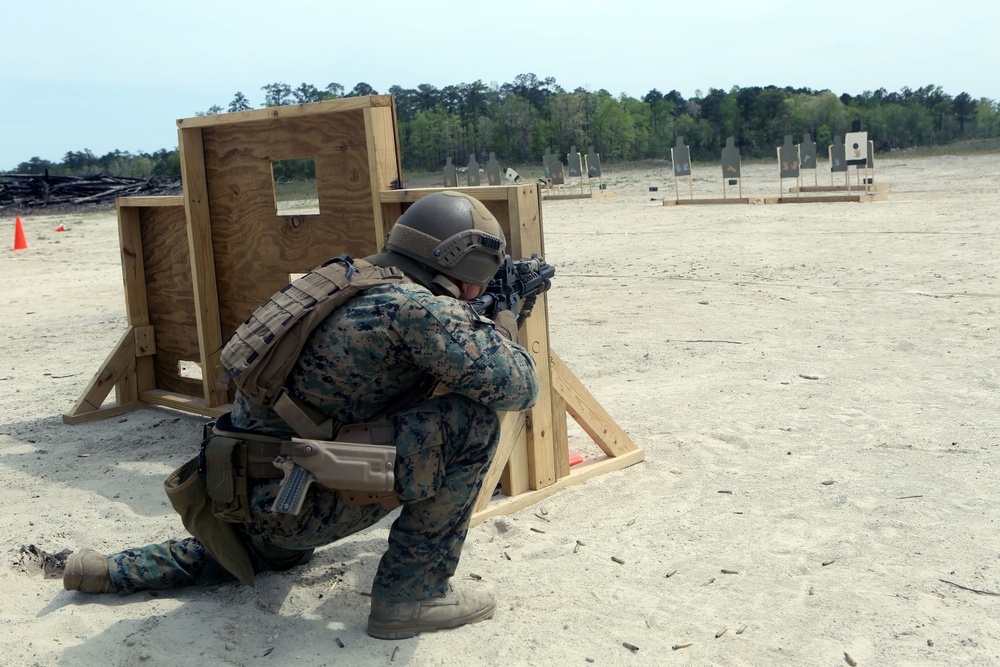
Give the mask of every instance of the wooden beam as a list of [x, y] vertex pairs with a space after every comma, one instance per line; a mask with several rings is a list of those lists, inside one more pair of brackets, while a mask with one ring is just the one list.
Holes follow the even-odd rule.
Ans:
[[485, 509], [474, 514], [471, 524], [476, 525], [487, 519], [510, 514], [531, 506], [553, 495], [562, 489], [579, 484], [594, 477], [630, 466], [642, 461], [644, 457], [643, 450], [637, 450], [621, 456], [604, 458], [573, 466], [571, 474], [548, 487], [495, 501]]
[[[785, 197], [776, 197], [772, 196], [749, 198], [711, 199], [663, 200], [663, 206], [693, 205], [706, 204], [710, 205], [727, 204], [783, 204], [806, 203], [828, 203], [888, 201], [888, 192], [872, 194], [838, 195], [824, 195]], [[807, 192], [808, 188], [793, 188], [801, 192]]]
[[562, 200], [585, 199], [593, 198], [593, 193], [585, 193], [581, 194], [577, 193], [578, 194], [544, 194], [544, 200]]
[[[548, 362], [549, 345], [546, 294], [538, 296], [532, 315], [520, 327], [519, 340], [535, 360], [541, 391], [534, 407], [529, 411], [527, 434], [527, 450], [530, 488], [537, 489], [552, 485], [558, 478], [556, 466], [551, 389]], [[510, 216], [510, 239], [508, 245], [508, 253], [516, 259], [534, 254], [544, 257], [544, 248], [541, 230], [541, 205], [537, 186], [508, 188], [508, 209]], [[560, 443], [564, 449], [566, 443]]]
[[218, 385], [219, 356], [223, 342], [222, 337], [215, 269], [213, 244], [202, 136], [201, 129], [178, 129], [181, 168], [185, 191], [184, 203], [187, 222], [188, 239], [203, 378], [203, 395], [208, 406], [216, 406], [228, 402], [228, 391]]
[[571, 473], [569, 458], [570, 455], [568, 441], [569, 436], [566, 403], [562, 396], [556, 391], [551, 391], [553, 422], [553, 436], [555, 463], [557, 477], [561, 479]]
[[394, 106], [393, 96], [388, 95], [352, 97], [313, 103], [272, 107], [231, 113], [210, 115], [179, 119], [175, 122], [179, 128], [188, 129], [199, 128], [229, 124], [272, 120], [278, 118], [293, 118], [327, 114], [332, 112]]
[[183, 206], [184, 200], [182, 195], [170, 196], [141, 196], [119, 197], [116, 201], [120, 211], [122, 207], [133, 208], [166, 207], [177, 206]]
[[867, 190], [878, 191], [891, 190], [891, 184], [883, 183], [877, 184], [861, 184], [852, 188], [847, 185], [817, 186], [805, 186], [797, 188], [789, 188], [789, 192], [802, 192], [806, 193], [811, 192], [842, 192], [850, 190]]
[[137, 401], [133, 403], [108, 405], [92, 411], [79, 413], [75, 413], [71, 412], [63, 415], [63, 422], [68, 425], [77, 425], [89, 421], [107, 418], [124, 414], [146, 407], [146, 404]]
[[142, 326], [140, 327], [134, 327], [135, 331], [136, 345], [136, 357], [139, 359], [150, 356], [155, 355], [156, 351], [154, 327], [150, 326]]
[[[373, 177], [371, 190], [373, 194], [386, 190], [399, 189], [402, 175], [401, 158], [395, 114], [395, 106], [371, 108], [365, 110], [366, 133], [369, 143], [369, 162]], [[378, 200], [378, 196], [372, 198]]]
[[[480, 186], [448, 188], [448, 191], [462, 192], [481, 201], [507, 201], [509, 197], [508, 191], [514, 186], [501, 185], [497, 186]], [[431, 194], [442, 191], [442, 188], [408, 188], [395, 190], [384, 190], [380, 192], [380, 199], [382, 203], [411, 203]]]
[[[135, 356], [135, 348], [133, 345], [133, 358], [129, 364], [127, 362], [114, 387], [117, 404], [128, 404], [133, 403], [138, 400], [137, 358]], [[133, 340], [135, 338], [133, 329]]]
[[139, 394], [143, 406], [157, 406], [169, 408], [213, 418], [217, 418], [230, 411], [232, 407], [230, 403], [212, 406], [207, 405], [204, 399], [187, 395], [161, 390], [151, 390]]
[[888, 200], [888, 192], [873, 194], [841, 195], [808, 196], [765, 198], [765, 203], [772, 204], [809, 203], [871, 202], [876, 201], [884, 201]]
[[[149, 305], [147, 296], [140, 209], [121, 198], [116, 202], [118, 215], [119, 236], [127, 319], [129, 325], [136, 329], [136, 392], [155, 387], [155, 372], [152, 358], [148, 358], [153, 352], [147, 352], [151, 344], [155, 348], [151, 334]], [[137, 399], [135, 394], [130, 392], [125, 396], [119, 395], [120, 403], [129, 403]], [[148, 328], [150, 331], [149, 340], [140, 339], [140, 331], [145, 332]], [[178, 204], [181, 198], [171, 198]]]
[[388, 226], [383, 218], [383, 207], [377, 194], [384, 190], [400, 186], [402, 170], [395, 121], [395, 106], [390, 107], [368, 108], [364, 110], [364, 117], [367, 142], [370, 183], [372, 199], [375, 238], [380, 241], [385, 238], [388, 228], [395, 220], [390, 220]]
[[671, 200], [666, 199], [662, 202], [664, 206], [690, 205], [705, 204], [739, 204], [764, 203], [762, 198], [758, 200], [747, 198], [709, 198], [705, 199]]

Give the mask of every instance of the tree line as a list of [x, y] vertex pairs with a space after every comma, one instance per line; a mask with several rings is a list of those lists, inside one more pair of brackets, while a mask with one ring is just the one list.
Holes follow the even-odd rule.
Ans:
[[[513, 82], [487, 85], [480, 80], [438, 88], [426, 83], [410, 89], [395, 85], [384, 92], [395, 97], [403, 165], [407, 170], [436, 171], [451, 157], [456, 165], [464, 165], [472, 154], [483, 164], [491, 151], [510, 166], [540, 164], [546, 148], [563, 157], [574, 146], [582, 153], [592, 146], [605, 163], [669, 158], [671, 147], [682, 137], [694, 160], [717, 161], [728, 136], [733, 136], [744, 159], [771, 159], [787, 134], [799, 143], [807, 133], [822, 148], [832, 143], [835, 136], [843, 137], [857, 120], [881, 154], [899, 148], [938, 146], [964, 140], [1000, 138], [1000, 104], [989, 98], [974, 98], [965, 91], [952, 97], [935, 84], [891, 93], [882, 88], [856, 95], [804, 88], [757, 86], [697, 91], [688, 99], [674, 89], [665, 94], [654, 88], [640, 98], [612, 94], [606, 90], [564, 89], [552, 77], [540, 78], [531, 73], [518, 75]], [[87, 150], [67, 153], [62, 163], [51, 163], [36, 157], [17, 166], [15, 173], [103, 173], [133, 177], [156, 176], [179, 177], [178, 152], [163, 149], [152, 154], [115, 151], [99, 158]], [[278, 82], [262, 86], [263, 108], [379, 93], [363, 81], [349, 90], [335, 82], [321, 88], [304, 82], [297, 87]], [[224, 107], [216, 104], [198, 115], [243, 111], [255, 108], [241, 91]], [[309, 177], [290, 166], [283, 166], [282, 178]]]

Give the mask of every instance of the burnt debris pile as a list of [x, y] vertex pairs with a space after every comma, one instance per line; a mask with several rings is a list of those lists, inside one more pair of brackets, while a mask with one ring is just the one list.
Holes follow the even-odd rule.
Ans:
[[99, 175], [81, 176], [53, 176], [46, 174], [0, 174], [0, 209], [29, 209], [51, 207], [111, 205], [116, 198], [126, 196], [150, 196], [178, 194], [182, 192], [181, 181], [154, 177], [143, 179]]

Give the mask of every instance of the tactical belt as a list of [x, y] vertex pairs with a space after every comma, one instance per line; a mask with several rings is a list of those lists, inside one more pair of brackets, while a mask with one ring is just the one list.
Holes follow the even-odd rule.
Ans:
[[[239, 441], [246, 453], [244, 479], [273, 479], [282, 478], [285, 472], [274, 464], [275, 459], [281, 456], [282, 443], [288, 439], [234, 428], [227, 414], [211, 425], [211, 434]], [[337, 493], [341, 501], [346, 505], [357, 506], [378, 502], [389, 510], [399, 506], [400, 502], [394, 491], [384, 492], [375, 492], [337, 489]], [[249, 515], [245, 513], [245, 497], [236, 501], [237, 509], [229, 520], [249, 520]], [[210, 481], [216, 476], [209, 474]], [[237, 453], [237, 460], [243, 458]], [[244, 486], [242, 496], [246, 493]]]
[[247, 449], [247, 477], [257, 479], [266, 479], [279, 478], [283, 476], [282, 470], [274, 466], [273, 462], [280, 454], [280, 443], [275, 443], [246, 440], [244, 442]]
[[230, 430], [223, 424], [216, 422], [212, 430], [214, 434], [241, 440], [246, 449], [246, 476], [255, 479], [270, 479], [283, 477], [282, 470], [274, 466], [273, 462], [281, 453], [281, 443], [286, 439], [275, 436], [271, 436], [240, 430]]

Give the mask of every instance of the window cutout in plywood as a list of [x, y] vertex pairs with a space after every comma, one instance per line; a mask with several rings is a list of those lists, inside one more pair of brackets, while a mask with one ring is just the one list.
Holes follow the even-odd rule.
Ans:
[[316, 215], [320, 213], [319, 206], [315, 162], [313, 158], [271, 161], [273, 187], [275, 198], [275, 210], [278, 215]]
[[178, 363], [178, 375], [183, 378], [199, 380], [203, 379], [201, 364], [194, 361], [180, 360]]

